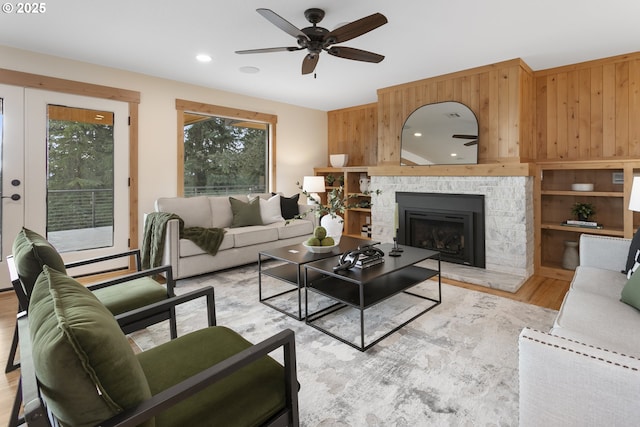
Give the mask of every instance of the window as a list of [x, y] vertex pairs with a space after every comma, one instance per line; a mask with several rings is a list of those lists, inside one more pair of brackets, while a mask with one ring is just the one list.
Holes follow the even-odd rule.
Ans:
[[270, 178], [273, 174], [275, 116], [267, 115], [208, 105], [198, 104], [177, 100], [179, 126], [184, 130], [179, 138], [179, 188], [184, 196], [264, 193], [274, 186]]

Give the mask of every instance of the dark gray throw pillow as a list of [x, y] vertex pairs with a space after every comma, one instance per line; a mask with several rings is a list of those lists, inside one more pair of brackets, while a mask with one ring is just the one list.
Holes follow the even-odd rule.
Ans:
[[[296, 194], [293, 196], [288, 198], [283, 196], [280, 197], [281, 213], [284, 219], [287, 220], [293, 219], [295, 216], [299, 215], [299, 210], [298, 203], [300, 194]], [[278, 193], [272, 193], [274, 195]]]
[[637, 251], [640, 250], [640, 227], [634, 235], [631, 242], [627, 259], [626, 266], [624, 273], [628, 275], [629, 271], [632, 270], [635, 264]]

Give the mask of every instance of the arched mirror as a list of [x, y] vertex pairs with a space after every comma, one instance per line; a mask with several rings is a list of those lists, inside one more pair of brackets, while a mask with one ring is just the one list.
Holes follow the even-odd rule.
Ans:
[[402, 129], [401, 144], [401, 165], [467, 164], [476, 164], [478, 149], [478, 124], [475, 114], [464, 104], [457, 102], [442, 102], [423, 106], [415, 110], [407, 119]]

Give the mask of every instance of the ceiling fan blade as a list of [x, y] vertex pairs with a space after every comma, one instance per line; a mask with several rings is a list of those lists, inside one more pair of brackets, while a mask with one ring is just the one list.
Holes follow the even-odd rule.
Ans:
[[479, 136], [476, 135], [462, 134], [456, 134], [452, 135], [452, 138], [467, 139], [475, 139]]
[[326, 35], [325, 39], [329, 39], [331, 38], [335, 40], [332, 44], [341, 43], [352, 39], [368, 32], [387, 23], [387, 18], [383, 15], [379, 13], [374, 13], [374, 14], [346, 24], [332, 31]]
[[267, 48], [255, 49], [243, 50], [235, 51], [235, 53], [240, 54], [244, 54], [265, 53], [275, 52], [290, 51], [295, 51], [303, 49], [304, 48], [298, 47], [275, 47], [273, 48]]
[[296, 38], [302, 38], [308, 41], [310, 40], [308, 36], [299, 29], [276, 13], [269, 9], [264, 8], [260, 8], [255, 10], [270, 22], [279, 28], [292, 36]]
[[347, 47], [335, 46], [328, 49], [327, 52], [332, 55], [343, 58], [360, 61], [378, 63], [382, 61], [385, 57], [381, 55], [371, 52], [353, 48]]
[[315, 69], [319, 59], [319, 55], [317, 54], [307, 54], [304, 59], [302, 65], [302, 74], [308, 74], [312, 73]]
[[474, 141], [470, 141], [463, 144], [465, 146], [471, 146], [476, 145], [478, 144], [478, 140], [472, 140]]

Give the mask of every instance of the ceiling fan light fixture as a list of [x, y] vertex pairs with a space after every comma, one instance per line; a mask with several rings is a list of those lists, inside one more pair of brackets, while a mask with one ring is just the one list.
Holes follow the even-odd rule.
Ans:
[[212, 61], [212, 57], [210, 55], [206, 54], [199, 54], [197, 55], [196, 56], [196, 60], [202, 63], [207, 63]]

